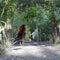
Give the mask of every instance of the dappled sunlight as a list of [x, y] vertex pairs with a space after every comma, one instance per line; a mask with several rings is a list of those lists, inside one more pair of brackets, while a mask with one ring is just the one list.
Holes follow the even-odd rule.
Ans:
[[[9, 53], [5, 53], [10, 56], [12, 55], [17, 56], [23, 56], [21, 57], [26, 56], [33, 56], [37, 57], [48, 58], [49, 57], [50, 59], [52, 53], [52, 57], [60, 55], [60, 54], [57, 54], [59, 53], [55, 50], [53, 50], [53, 46], [49, 46], [41, 45], [43, 46], [39, 45], [41, 46], [19, 46], [11, 48], [6, 50], [6, 52], [7, 52]], [[10, 51], [11, 51], [11, 52], [10, 53]]]
[[31, 45], [27, 46], [29, 45], [25, 46], [17, 46], [10, 48], [9, 47], [6, 51], [7, 56], [10, 56], [8, 57], [13, 56], [13, 58], [18, 59], [22, 59], [20, 58], [24, 59], [29, 60], [35, 59], [38, 60], [42, 59], [40, 60], [46, 60], [44, 59], [49, 60], [49, 59], [52, 60], [57, 60], [60, 55], [60, 54], [56, 53], [58, 52], [52, 49], [54, 47], [52, 46], [39, 45], [37, 46]]
[[[19, 55], [23, 56], [28, 55], [38, 56], [42, 56], [42, 53], [43, 49], [37, 46], [18, 46], [20, 47], [10, 48], [12, 49], [7, 49], [8, 54], [7, 52], [7, 54], [12, 55], [18, 55], [19, 57]], [[19, 49], [18, 50], [18, 48], [19, 48]], [[9, 52], [10, 51], [12, 52]], [[40, 54], [40, 52], [41, 52], [41, 53]]]

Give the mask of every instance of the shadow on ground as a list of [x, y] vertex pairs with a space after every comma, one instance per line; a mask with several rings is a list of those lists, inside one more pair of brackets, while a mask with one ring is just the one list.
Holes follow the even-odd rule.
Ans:
[[[57, 53], [57, 51], [49, 49], [49, 48], [46, 47], [50, 45], [41, 44], [43, 43], [39, 43], [33, 42], [35, 43], [26, 43], [22, 45], [24, 47], [19, 46], [19, 48], [17, 45], [17, 48], [12, 48], [12, 50], [10, 51], [9, 52], [12, 52], [13, 49], [13, 53], [13, 54], [10, 55], [0, 56], [0, 60], [60, 60], [60, 54]], [[15, 55], [14, 56], [15, 52], [19, 52], [17, 54], [19, 55]], [[43, 45], [45, 46], [42, 46]], [[7, 52], [7, 53], [8, 53], [8, 52]]]

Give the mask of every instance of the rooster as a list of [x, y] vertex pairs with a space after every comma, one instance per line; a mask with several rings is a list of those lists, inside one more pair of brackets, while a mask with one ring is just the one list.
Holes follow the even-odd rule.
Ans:
[[25, 37], [25, 24], [24, 24], [20, 26], [17, 36], [15, 39], [15, 42], [16, 40], [18, 45], [19, 43], [22, 44], [23, 40]]

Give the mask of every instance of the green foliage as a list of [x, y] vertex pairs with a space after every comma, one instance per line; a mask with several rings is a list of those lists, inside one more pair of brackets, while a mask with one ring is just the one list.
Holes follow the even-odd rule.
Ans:
[[[22, 23], [26, 23], [27, 26], [31, 28], [30, 29], [31, 32], [35, 30], [34, 29], [37, 27], [40, 31], [40, 28], [42, 30], [41, 35], [42, 35], [42, 39], [46, 40], [49, 39], [48, 35], [51, 34], [52, 34], [52, 22], [54, 14], [54, 9], [52, 3], [54, 1], [49, 1], [51, 0], [47, 1], [49, 0], [45, 1], [45, 2], [49, 3], [45, 5], [44, 3], [44, 6], [36, 4], [35, 6], [31, 6], [26, 8], [28, 9], [23, 12], [20, 12], [22, 13], [18, 16], [20, 17], [16, 16], [20, 19], [17, 20], [19, 21], [15, 23], [17, 26], [20, 22], [20, 25]], [[59, 22], [59, 21], [58, 20], [58, 22]], [[18, 24], [17, 25], [17, 23], [18, 23]], [[40, 32], [39, 31], [39, 33], [40, 33]], [[28, 37], [28, 34], [27, 35]]]
[[[27, 11], [22, 13], [20, 16], [20, 23], [22, 19], [22, 21], [26, 21], [25, 22], [28, 26], [29, 28], [30, 26], [30, 30], [31, 32], [35, 30], [33, 29], [36, 29], [36, 27], [40, 30], [41, 28], [42, 32], [42, 36], [44, 36], [45, 39], [48, 35], [49, 34], [51, 34], [51, 28], [52, 30], [51, 26], [51, 22], [50, 18], [52, 18], [50, 13], [50, 16], [49, 13], [51, 12], [51, 8], [49, 6], [48, 10], [47, 8], [44, 8], [39, 5], [40, 6], [36, 5], [36, 7], [32, 7], [27, 9]], [[50, 10], [50, 11], [49, 12], [49, 10]], [[29, 31], [28, 30], [28, 32], [29, 32]], [[45, 34], [43, 34], [43, 33], [44, 33]], [[27, 35], [28, 37], [28, 34]], [[44, 37], [42, 37], [42, 38], [43, 38]]]
[[0, 0], [0, 4], [2, 1], [3, 0]]
[[[0, 0], [0, 20], [7, 20], [7, 18], [10, 18], [11, 20], [11, 22], [13, 29], [12, 29], [14, 37], [16, 37], [17, 32], [18, 33], [17, 29], [18, 30], [21, 24], [25, 23], [27, 27], [26, 28], [26, 40], [30, 40], [29, 39], [31, 35], [31, 31], [32, 33], [37, 27], [39, 31], [39, 35], [40, 34], [42, 35], [42, 39], [47, 40], [49, 37], [51, 33], [52, 35], [52, 22], [54, 15], [54, 11], [56, 11], [56, 9], [55, 10], [53, 5], [55, 5], [56, 8], [60, 8], [59, 7], [59, 0], [53, 0], [55, 1], [51, 0], [8, 0], [8, 4], [5, 6], [5, 3], [6, 5], [5, 0]], [[58, 20], [57, 18], [57, 23], [60, 24], [60, 17], [59, 18]], [[4, 6], [5, 8], [4, 11], [4, 13], [3, 10]], [[60, 13], [58, 13], [55, 15], [59, 14], [59, 17], [60, 15]], [[1, 15], [3, 11], [3, 15], [2, 14], [2, 18]], [[41, 33], [40, 32], [41, 29]]]
[[30, 28], [26, 26], [26, 33], [25, 40], [28, 41], [30, 40], [31, 34]]
[[26, 14], [24, 18], [28, 20], [35, 17], [36, 15], [36, 8], [34, 7], [30, 7], [32, 8], [28, 8], [28, 11], [27, 9]]
[[[1, 8], [0, 12], [0, 16], [2, 20], [6, 20], [7, 18], [11, 18], [14, 14], [15, 9], [16, 5], [15, 0], [8, 0], [8, 2], [6, 1], [5, 3], [5, 0], [2, 0], [1, 4], [0, 5], [0, 10]], [[2, 16], [1, 17], [1, 15], [2, 15]]]
[[54, 0], [55, 5], [58, 7], [60, 7], [60, 0]]

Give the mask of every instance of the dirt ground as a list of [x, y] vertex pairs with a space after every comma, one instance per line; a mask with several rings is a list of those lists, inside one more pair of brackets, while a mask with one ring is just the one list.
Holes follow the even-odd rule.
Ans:
[[6, 48], [6, 55], [2, 56], [0, 56], [0, 60], [60, 60], [60, 44], [52, 46], [44, 44], [40, 44], [36, 42], [35, 42], [31, 44], [30, 43], [26, 43], [20, 46], [15, 46], [8, 48]]

